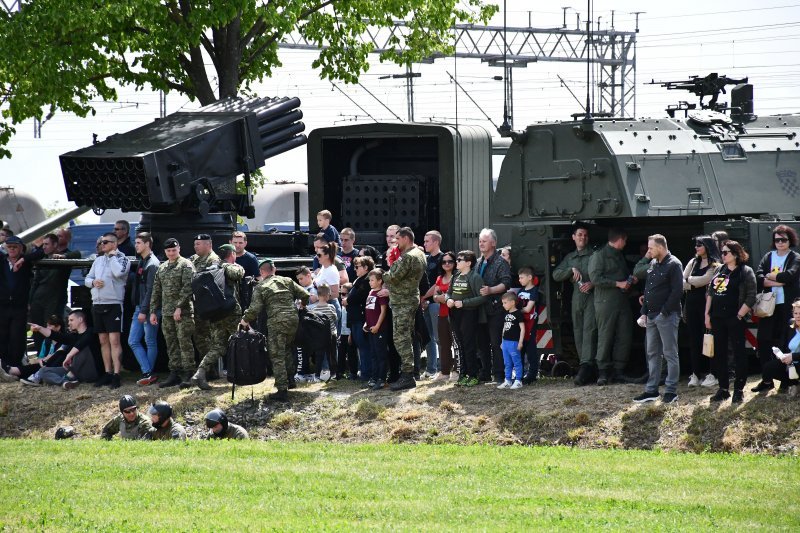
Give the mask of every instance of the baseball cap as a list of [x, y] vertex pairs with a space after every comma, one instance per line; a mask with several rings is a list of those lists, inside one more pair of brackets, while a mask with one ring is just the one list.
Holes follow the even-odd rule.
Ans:
[[18, 245], [24, 248], [25, 248], [25, 245], [21, 238], [17, 236], [11, 236], [6, 239], [5, 243], [7, 246], [10, 245]]

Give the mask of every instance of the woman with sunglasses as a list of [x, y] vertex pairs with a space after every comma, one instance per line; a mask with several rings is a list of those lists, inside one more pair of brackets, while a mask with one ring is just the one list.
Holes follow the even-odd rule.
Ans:
[[439, 303], [438, 324], [438, 341], [440, 364], [441, 371], [434, 376], [433, 381], [458, 381], [458, 372], [453, 370], [453, 346], [458, 350], [455, 345], [449, 317], [449, 308], [446, 304], [446, 294], [450, 287], [456, 263], [456, 253], [449, 251], [443, 254], [440, 263], [442, 274], [438, 276], [433, 287], [428, 292], [435, 302]]
[[756, 277], [754, 271], [746, 263], [749, 256], [738, 242], [731, 240], [722, 246], [721, 257], [723, 264], [716, 269], [707, 290], [705, 313], [705, 327], [712, 330], [714, 341], [714, 353], [718, 354], [713, 359], [714, 370], [719, 383], [719, 390], [709, 399], [714, 403], [730, 398], [729, 387], [728, 350], [729, 338], [732, 345], [735, 363], [735, 377], [732, 403], [741, 403], [743, 399], [743, 390], [747, 380], [748, 364], [745, 348], [745, 320], [755, 302], [756, 296]]
[[474, 251], [464, 250], [457, 254], [456, 261], [457, 270], [446, 293], [445, 305], [449, 308], [451, 328], [458, 347], [460, 375], [457, 385], [472, 387], [479, 383], [478, 379], [477, 332], [479, 322], [485, 322], [487, 318], [480, 316], [487, 297], [480, 294], [480, 290], [484, 285], [484, 281], [478, 272], [473, 269], [478, 260]]
[[[338, 247], [335, 242], [327, 242], [317, 248], [317, 257], [321, 267], [313, 279], [315, 287], [326, 283], [330, 288], [330, 301], [337, 313], [338, 320], [341, 321], [341, 305], [339, 301], [340, 283], [340, 275], [335, 263], [337, 257]], [[337, 323], [337, 331], [339, 331], [339, 327]]]
[[708, 372], [704, 380], [700, 382], [700, 375], [708, 370], [707, 358], [702, 355], [702, 346], [705, 324], [704, 317], [706, 294], [706, 290], [715, 270], [720, 264], [719, 252], [715, 241], [710, 235], [702, 235], [695, 238], [695, 256], [687, 264], [683, 272], [685, 303], [685, 317], [688, 331], [692, 373], [688, 385], [692, 387], [700, 386], [707, 387], [715, 387], [719, 384], [713, 373]]
[[773, 383], [765, 371], [766, 365], [775, 359], [772, 348], [777, 347], [781, 350], [785, 350], [792, 333], [790, 326], [792, 314], [790, 305], [798, 295], [798, 276], [800, 276], [800, 254], [792, 250], [798, 243], [798, 236], [794, 229], [785, 225], [778, 225], [772, 231], [772, 250], [766, 253], [762, 259], [756, 272], [757, 288], [759, 292], [772, 292], [775, 296], [775, 309], [772, 316], [760, 318], [757, 332], [758, 352], [762, 370], [762, 381], [751, 390], [758, 393], [767, 391], [773, 388]]
[[369, 341], [363, 329], [365, 320], [365, 311], [367, 298], [371, 290], [367, 275], [374, 269], [374, 261], [372, 257], [361, 255], [353, 260], [356, 277], [344, 303], [347, 307], [347, 317], [353, 339], [358, 351], [360, 380], [365, 383], [370, 379], [372, 372]]

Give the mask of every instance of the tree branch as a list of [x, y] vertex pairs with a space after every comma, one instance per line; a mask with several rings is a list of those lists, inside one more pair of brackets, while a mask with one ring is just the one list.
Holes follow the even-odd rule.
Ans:
[[246, 48], [252, 41], [256, 37], [262, 35], [266, 28], [266, 22], [262, 15], [240, 41], [240, 49]]

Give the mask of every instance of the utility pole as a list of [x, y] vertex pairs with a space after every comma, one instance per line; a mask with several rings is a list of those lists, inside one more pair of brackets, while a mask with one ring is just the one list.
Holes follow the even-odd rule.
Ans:
[[396, 74], [378, 77], [381, 79], [406, 79], [407, 117], [408, 122], [414, 122], [414, 96], [413, 79], [416, 78], [421, 77], [421, 73], [413, 72], [413, 68], [411, 64], [407, 64], [406, 67], [406, 73], [402, 74]]

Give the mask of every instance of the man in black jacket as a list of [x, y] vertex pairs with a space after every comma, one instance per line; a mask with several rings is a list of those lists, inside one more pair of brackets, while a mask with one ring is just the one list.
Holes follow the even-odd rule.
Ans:
[[26, 330], [29, 296], [34, 262], [42, 258], [45, 254], [40, 248], [24, 255], [25, 246], [22, 240], [15, 235], [6, 240], [7, 255], [0, 257], [0, 357], [6, 364], [19, 367], [26, 352]]
[[486, 315], [486, 322], [478, 325], [478, 348], [481, 365], [480, 374], [477, 378], [481, 381], [490, 381], [490, 371], [494, 376], [494, 383], [502, 383], [505, 378], [503, 358], [501, 348], [502, 335], [505, 313], [501, 303], [501, 296], [512, 287], [512, 278], [509, 263], [505, 261], [497, 250], [497, 236], [494, 230], [486, 228], [479, 233], [479, 243], [480, 257], [475, 268], [484, 281], [484, 286], [481, 290], [481, 295], [488, 297], [483, 309]]
[[87, 326], [85, 313], [80, 310], [73, 310], [68, 317], [69, 333], [58, 332], [50, 328], [32, 324], [31, 329], [40, 333], [47, 338], [51, 338], [63, 344], [71, 347], [68, 352], [61, 368], [45, 367], [40, 373], [43, 383], [61, 386], [65, 389], [72, 389], [78, 386], [80, 382], [95, 382], [102, 370], [100, 345], [97, 335]]
[[[71, 268], [67, 267], [49, 267], [36, 267], [34, 274], [29, 297], [29, 318], [30, 322], [42, 324], [53, 315], [60, 316], [63, 320], [67, 296], [67, 289]], [[66, 254], [58, 253], [59, 240], [57, 236], [51, 233], [44, 236], [42, 243], [42, 249], [47, 259], [61, 259], [66, 258]], [[42, 336], [34, 333], [33, 338], [36, 351], [40, 350], [43, 340]], [[66, 251], [70, 258], [75, 258], [75, 252]], [[81, 253], [76, 253], [78, 259]]]

